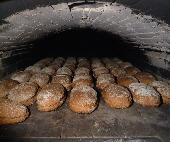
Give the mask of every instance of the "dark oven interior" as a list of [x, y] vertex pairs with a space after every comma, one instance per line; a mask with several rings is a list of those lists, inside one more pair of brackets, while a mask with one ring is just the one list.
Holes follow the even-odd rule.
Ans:
[[[101, 59], [106, 57], [110, 59], [116, 57], [125, 62], [129, 62], [143, 72], [147, 72], [153, 74], [159, 81], [163, 81], [169, 83], [170, 75], [170, 30], [169, 26], [170, 22], [170, 17], [168, 11], [170, 7], [170, 2], [167, 0], [163, 1], [147, 0], [131, 0], [85, 1], [69, 0], [65, 1], [59, 0], [18, 0], [14, 1], [10, 0], [2, 0], [0, 4], [0, 81], [8, 80], [13, 73], [25, 70], [26, 67], [31, 66], [42, 59], [49, 57], [57, 58], [58, 57], [63, 57], [66, 59], [69, 57], [74, 57], [77, 59], [80, 57], [85, 57], [90, 61], [93, 57], [97, 57]], [[98, 94], [99, 104], [96, 110], [89, 114], [79, 114], [72, 112], [69, 108], [69, 97], [70, 91], [67, 91], [67, 98], [64, 104], [55, 111], [47, 112], [43, 112], [38, 110], [35, 103], [27, 107], [30, 113], [26, 120], [20, 123], [11, 125], [4, 125], [0, 126], [0, 138], [3, 141], [41, 141], [45, 142], [54, 141], [82, 141], [95, 142], [126, 141], [131, 142], [142, 141], [150, 142], [163, 141], [167, 142], [170, 141], [169, 130], [170, 132], [170, 108], [169, 104], [163, 103], [158, 107], [144, 107], [133, 102], [130, 108], [122, 109], [118, 109], [112, 108], [107, 105], [102, 97], [101, 90], [94, 87]]]

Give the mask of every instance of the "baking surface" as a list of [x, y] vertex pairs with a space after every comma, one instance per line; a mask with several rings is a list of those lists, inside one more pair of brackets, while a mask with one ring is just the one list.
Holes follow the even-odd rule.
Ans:
[[54, 142], [58, 141], [65, 142], [63, 141], [73, 142], [77, 142], [81, 141], [86, 142], [110, 142], [114, 141], [118, 142], [122, 142], [126, 141], [131, 142], [137, 142], [135, 141], [144, 142], [170, 142], [170, 105], [163, 104], [159, 107], [143, 107], [134, 103], [131, 107], [124, 109], [115, 109], [108, 106], [104, 101], [102, 97], [100, 97], [100, 102], [98, 107], [95, 111], [90, 114], [77, 114], [71, 111], [68, 106], [69, 96], [65, 103], [59, 108], [55, 111], [49, 112], [42, 112], [37, 109], [35, 103], [28, 107], [31, 113], [29, 117], [23, 122], [17, 124], [0, 126], [0, 139], [5, 142], [6, 141], [32, 142], [36, 141], [49, 142]]

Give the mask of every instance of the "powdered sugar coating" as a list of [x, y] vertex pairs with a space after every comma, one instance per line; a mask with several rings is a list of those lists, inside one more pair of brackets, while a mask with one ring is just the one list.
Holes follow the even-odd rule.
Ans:
[[19, 71], [19, 72], [14, 73], [10, 78], [19, 82], [19, 83], [23, 83], [26, 82], [31, 78], [32, 74], [28, 72], [23, 71]]
[[36, 95], [36, 93], [38, 89], [38, 85], [36, 83], [30, 82], [25, 82], [27, 83], [22, 83], [18, 85], [9, 92], [8, 99], [15, 101], [20, 102], [26, 101]]

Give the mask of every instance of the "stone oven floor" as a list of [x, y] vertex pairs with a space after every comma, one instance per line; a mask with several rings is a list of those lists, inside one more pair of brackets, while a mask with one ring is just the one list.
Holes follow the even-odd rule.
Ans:
[[101, 97], [98, 108], [94, 112], [90, 114], [77, 114], [71, 111], [68, 106], [68, 102], [69, 98], [67, 98], [66, 102], [59, 108], [55, 111], [51, 112], [42, 112], [37, 109], [35, 103], [29, 107], [31, 113], [29, 117], [23, 122], [17, 124], [11, 125], [6, 125], [0, 126], [0, 138], [1, 142], [7, 142], [5, 141], [14, 142], [64, 142], [77, 142], [81, 141], [86, 142], [150, 142], [170, 142], [170, 105], [164, 104], [159, 107], [143, 107], [134, 103], [131, 107], [124, 109], [116, 109], [109, 107], [104, 101]]

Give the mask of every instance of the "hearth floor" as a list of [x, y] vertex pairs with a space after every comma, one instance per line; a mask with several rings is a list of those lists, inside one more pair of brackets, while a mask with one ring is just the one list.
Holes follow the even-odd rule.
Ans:
[[31, 113], [29, 117], [23, 122], [17, 124], [0, 126], [0, 141], [3, 142], [9, 141], [12, 142], [42, 142], [77, 142], [81, 141], [86, 142], [141, 142], [170, 142], [170, 105], [166, 104], [163, 104], [159, 107], [143, 107], [134, 103], [131, 107], [124, 109], [115, 109], [108, 106], [101, 96], [99, 105], [97, 109], [93, 112], [89, 114], [76, 114], [70, 110], [68, 104], [69, 98], [67, 98], [66, 102], [59, 108], [55, 111], [49, 112], [43, 112], [38, 110], [35, 103], [28, 107]]

